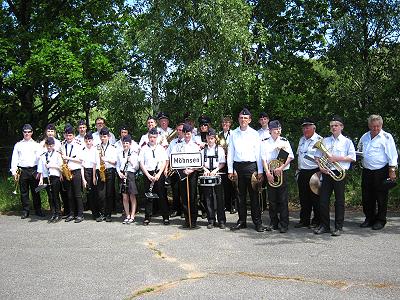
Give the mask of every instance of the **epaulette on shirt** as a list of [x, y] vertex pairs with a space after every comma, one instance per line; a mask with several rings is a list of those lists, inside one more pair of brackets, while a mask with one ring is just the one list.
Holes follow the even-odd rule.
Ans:
[[287, 139], [283, 137], [281, 137], [281, 140], [286, 141], [287, 141]]
[[385, 132], [383, 134], [386, 139], [390, 139], [389, 135]]
[[64, 145], [66, 142], [65, 138], [62, 142], [61, 140], [61, 145]]
[[79, 145], [82, 145], [81, 141], [76, 139], [74, 139], [74, 142]]
[[271, 137], [267, 137], [267, 138], [262, 139], [262, 141], [265, 141], [269, 139]]
[[114, 144], [111, 144], [112, 147], [117, 148]]

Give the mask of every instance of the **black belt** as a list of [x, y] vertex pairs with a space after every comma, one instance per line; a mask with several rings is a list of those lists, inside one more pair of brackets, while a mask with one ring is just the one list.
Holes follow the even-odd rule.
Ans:
[[107, 174], [108, 173], [114, 172], [115, 168], [108, 168], [105, 170]]
[[36, 169], [37, 168], [36, 164], [35, 166], [29, 167], [17, 167], [23, 170], [29, 170]]
[[71, 170], [72, 173], [77, 173], [81, 171], [81, 169], [74, 169], [76, 170]]

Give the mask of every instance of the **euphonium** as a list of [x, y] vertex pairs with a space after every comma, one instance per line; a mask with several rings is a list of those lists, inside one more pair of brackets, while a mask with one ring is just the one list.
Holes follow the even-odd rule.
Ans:
[[[65, 159], [63, 159], [63, 162], [61, 166], [61, 172], [63, 176], [63, 178], [67, 180], [67, 181], [71, 181], [73, 177], [73, 175], [68, 165], [68, 161]], [[58, 151], [61, 155], [63, 154], [62, 151]]]
[[13, 194], [17, 195], [19, 190], [19, 181], [21, 173], [21, 169], [19, 167], [16, 171], [15, 178], [14, 176], [15, 182], [15, 188], [13, 192]]
[[100, 160], [99, 173], [101, 182], [105, 182], [106, 180], [106, 176], [105, 171], [106, 173], [106, 168], [105, 163], [102, 158], [103, 158], [103, 151], [101, 145], [98, 145], [97, 148], [99, 152]]
[[[328, 157], [332, 155], [330, 153], [328, 150], [324, 145], [320, 139], [319, 141], [317, 141], [313, 147], [319, 150], [323, 153], [323, 156], [319, 158], [319, 164], [321, 168], [322, 169], [326, 170], [331, 177], [336, 181], [340, 181], [344, 179], [346, 174], [345, 173], [345, 169], [343, 169], [341, 165], [337, 162], [333, 162], [329, 161]], [[339, 174], [340, 175], [336, 175], [334, 171], [332, 169], [338, 170]]]
[[283, 178], [282, 174], [278, 176], [276, 176], [273, 171], [281, 166], [282, 166], [283, 162], [277, 159], [272, 159], [268, 164], [268, 168], [270, 172], [274, 177], [274, 181], [272, 182], [268, 182], [271, 187], [279, 187], [281, 186], [283, 182]]

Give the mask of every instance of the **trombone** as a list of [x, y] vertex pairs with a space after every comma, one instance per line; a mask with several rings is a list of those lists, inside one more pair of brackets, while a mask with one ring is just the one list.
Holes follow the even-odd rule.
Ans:
[[15, 187], [13, 192], [11, 192], [15, 195], [17, 195], [19, 192], [19, 181], [21, 173], [21, 169], [19, 167], [16, 171], [14, 178], [15, 183]]

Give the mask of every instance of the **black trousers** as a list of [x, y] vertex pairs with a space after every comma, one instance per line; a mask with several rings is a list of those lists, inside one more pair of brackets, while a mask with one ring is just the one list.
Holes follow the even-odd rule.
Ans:
[[97, 194], [96, 187], [93, 183], [93, 169], [91, 168], [85, 168], [84, 171], [84, 176], [87, 183], [86, 192], [87, 199], [88, 205], [92, 212], [93, 217], [95, 218], [99, 217], [100, 213], [99, 212], [99, 202], [97, 198]]
[[53, 216], [60, 216], [61, 214], [60, 192], [61, 186], [60, 177], [56, 176], [51, 176], [47, 178], [46, 178], [48, 186], [47, 185], [46, 190], [48, 197], [50, 209]]
[[312, 220], [312, 223], [319, 225], [320, 221], [319, 195], [314, 194], [310, 188], [309, 182], [312, 175], [319, 171], [319, 168], [311, 169], [310, 170], [304, 169], [300, 170], [297, 182], [298, 186], [300, 203], [301, 207], [300, 214], [300, 222], [306, 225], [310, 225], [311, 214], [313, 210], [314, 216]]
[[288, 178], [287, 171], [283, 171], [282, 184], [280, 187], [273, 187], [267, 184], [269, 207], [270, 224], [273, 226], [280, 224], [281, 228], [288, 228], [289, 222], [288, 199], [288, 186], [287, 181]]
[[71, 181], [64, 180], [64, 185], [67, 191], [69, 203], [70, 212], [69, 214], [70, 216], [81, 217], [83, 216], [83, 205], [81, 192], [82, 188], [82, 181], [81, 170], [79, 169], [77, 170], [73, 170], [72, 173], [73, 177]]
[[330, 229], [330, 198], [334, 190], [335, 196], [335, 229], [342, 229], [344, 221], [345, 205], [345, 179], [340, 181], [336, 181], [330, 176], [326, 174], [322, 174], [322, 181], [320, 197], [320, 209], [321, 223], [326, 229]]
[[223, 196], [225, 204], [225, 209], [229, 211], [233, 209], [234, 207], [236, 210], [236, 200], [237, 196], [236, 187], [233, 186], [233, 182], [228, 178], [227, 170], [228, 172], [227, 166], [226, 166], [220, 171], [224, 173], [226, 173], [221, 175], [221, 179], [223, 188]]
[[99, 202], [99, 212], [104, 215], [111, 217], [112, 211], [114, 207], [115, 195], [115, 168], [107, 168], [106, 171], [106, 182], [101, 182], [99, 174], [99, 170], [97, 170], [98, 176], [97, 175], [98, 180], [97, 189]]
[[222, 185], [218, 185], [214, 186], [202, 186], [203, 193], [207, 206], [207, 216], [209, 224], [213, 224], [216, 220], [216, 212], [217, 216], [218, 223], [223, 224], [227, 223], [226, 222], [225, 209], [225, 205], [224, 200], [222, 196], [223, 189]]
[[260, 225], [262, 224], [260, 207], [258, 199], [258, 191], [253, 190], [251, 183], [251, 177], [254, 172], [257, 172], [257, 166], [256, 162], [234, 162], [233, 166], [236, 171], [238, 175], [238, 210], [239, 218], [238, 223], [246, 224], [247, 214], [246, 198], [247, 192], [249, 193], [251, 209], [251, 214], [252, 220], [255, 225]]
[[176, 173], [178, 172], [174, 172], [174, 173], [170, 178], [170, 184], [172, 192], [173, 201], [172, 204], [171, 211], [176, 211], [178, 216], [179, 215], [182, 213], [181, 191], [180, 188], [180, 179], [178, 174]]
[[35, 212], [37, 213], [41, 212], [41, 202], [40, 193], [35, 193], [35, 189], [38, 185], [38, 181], [36, 178], [37, 172], [36, 167], [20, 167], [21, 171], [19, 180], [19, 184], [21, 199], [22, 207], [23, 211], [29, 212], [30, 208], [29, 191], [31, 192], [33, 200], [33, 204]]
[[[191, 217], [191, 225], [192, 227], [196, 226], [197, 222], [198, 212], [196, 197], [197, 179], [197, 172], [193, 172], [185, 179], [180, 181], [181, 193], [183, 209], [184, 209], [185, 221], [186, 225], [189, 225], [189, 213]], [[190, 206], [190, 212], [188, 209], [188, 199]]]
[[388, 178], [388, 165], [380, 169], [376, 170], [362, 169], [362, 199], [363, 211], [365, 215], [366, 219], [372, 223], [376, 221], [386, 224], [387, 207], [388, 199], [388, 190], [382, 189], [382, 184], [384, 180]]
[[[152, 192], [157, 194], [159, 198], [158, 199], [150, 198], [146, 197], [145, 208], [145, 219], [150, 219], [153, 214], [153, 202], [158, 202], [159, 211], [163, 218], [165, 220], [169, 219], [169, 213], [167, 196], [165, 192], [165, 176], [162, 174], [159, 179], [159, 180], [155, 182], [153, 187]], [[148, 192], [151, 184], [151, 182], [145, 175], [143, 180], [144, 190], [146, 194]], [[154, 175], [154, 171], [149, 171], [150, 175]]]

